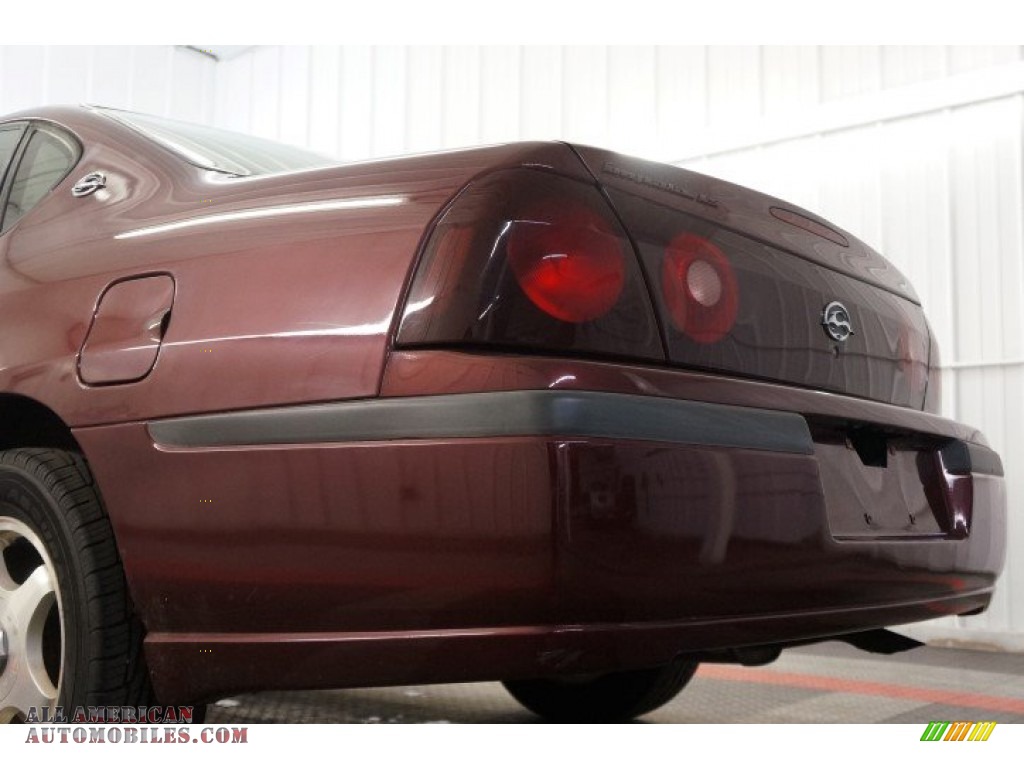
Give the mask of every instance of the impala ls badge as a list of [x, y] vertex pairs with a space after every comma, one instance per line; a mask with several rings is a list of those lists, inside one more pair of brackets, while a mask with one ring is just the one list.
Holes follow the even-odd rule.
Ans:
[[831, 302], [824, 308], [821, 323], [826, 333], [835, 341], [842, 342], [854, 333], [849, 312], [844, 305], [839, 302]]

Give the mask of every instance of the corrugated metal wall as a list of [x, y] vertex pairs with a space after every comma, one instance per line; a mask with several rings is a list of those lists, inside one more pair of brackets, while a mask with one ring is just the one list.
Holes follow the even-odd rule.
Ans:
[[608, 146], [661, 159], [685, 158], [694, 138], [712, 131], [733, 131], [752, 120], [792, 116], [795, 111], [843, 102], [864, 95], [1021, 60], [1019, 47], [518, 47], [317, 46], [311, 47], [259, 47], [218, 65], [215, 118], [218, 124], [315, 148], [352, 159], [414, 151], [527, 138], [561, 138]]
[[1024, 58], [1020, 47], [324, 47], [258, 47], [220, 64], [194, 51], [166, 47], [0, 48], [0, 114], [41, 103], [91, 101], [211, 123], [307, 146], [348, 159], [526, 138], [559, 138], [601, 145], [702, 170], [779, 195], [831, 218], [882, 251], [912, 277], [943, 346], [946, 413], [981, 427], [1002, 455], [1008, 472], [1011, 519], [1008, 566], [992, 609], [983, 616], [939, 622], [925, 630], [930, 636], [993, 642], [1024, 651], [1024, 405], [1024, 244]]
[[200, 122], [211, 122], [216, 61], [196, 51], [174, 46], [0, 46], [0, 115], [48, 104], [71, 104], [90, 103], [142, 111]]

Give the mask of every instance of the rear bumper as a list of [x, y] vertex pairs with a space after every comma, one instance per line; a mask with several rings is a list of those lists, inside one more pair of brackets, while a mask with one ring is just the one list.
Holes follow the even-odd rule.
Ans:
[[479, 450], [496, 454], [526, 444], [547, 454], [551, 471], [530, 476], [550, 493], [554, 516], [554, 584], [558, 621], [673, 621], [931, 600], [986, 590], [1002, 564], [1003, 473], [998, 456], [985, 446], [948, 437], [886, 426], [808, 419], [800, 414], [642, 395], [571, 390], [528, 390], [410, 397], [186, 417], [150, 423], [149, 434], [165, 450], [365, 444], [400, 457], [404, 451], [395, 441], [434, 441], [437, 454], [468, 440], [484, 440]]
[[[1006, 510], [999, 459], [968, 428], [931, 416], [827, 395], [828, 414], [786, 407], [800, 391], [713, 378], [703, 391], [691, 375], [564, 361], [434, 355], [417, 391], [401, 391], [393, 377], [384, 388], [401, 399], [282, 408], [82, 429], [77, 432], [106, 497], [135, 603], [149, 631], [147, 651], [157, 689], [171, 701], [246, 689], [364, 685], [499, 678], [657, 664], [681, 652], [800, 641], [986, 608], [1003, 560]], [[893, 446], [887, 468], [865, 466], [857, 445], [847, 446], [835, 436], [868, 425]], [[843, 410], [873, 408], [896, 412], [885, 422], [850, 418]], [[470, 391], [428, 385], [444, 381], [449, 363]], [[961, 530], [948, 500], [963, 505], [967, 482], [971, 504]], [[478, 364], [505, 386], [487, 386], [472, 378]], [[570, 376], [580, 389], [553, 390], [543, 384]], [[766, 408], [764, 388], [779, 390], [778, 408]], [[747, 403], [713, 402], [739, 393], [746, 393]], [[945, 464], [918, 461], [946, 450]], [[950, 476], [957, 492], [939, 493]]]

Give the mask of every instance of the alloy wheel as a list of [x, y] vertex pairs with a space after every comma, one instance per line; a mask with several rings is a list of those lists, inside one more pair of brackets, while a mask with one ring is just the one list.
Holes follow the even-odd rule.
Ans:
[[57, 577], [46, 548], [34, 531], [18, 519], [0, 516], [0, 723], [25, 721], [32, 707], [42, 717], [41, 708], [54, 706], [59, 696], [65, 643], [62, 603]]

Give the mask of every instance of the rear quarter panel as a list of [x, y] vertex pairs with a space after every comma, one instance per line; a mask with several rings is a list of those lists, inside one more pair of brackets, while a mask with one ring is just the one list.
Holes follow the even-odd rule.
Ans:
[[[272, 176], [235, 178], [193, 167], [120, 124], [86, 110], [51, 108], [18, 116], [52, 121], [76, 133], [85, 150], [79, 163], [56, 189], [0, 240], [0, 391], [27, 395], [47, 405], [73, 427], [188, 413], [376, 395], [378, 391], [391, 323], [422, 234], [446, 201], [471, 178], [487, 169], [527, 163], [578, 175], [586, 172], [566, 145], [526, 144], [404, 158]], [[80, 385], [74, 367], [100, 293], [114, 280], [155, 272], [171, 274], [176, 284], [175, 306], [159, 357], [149, 377], [135, 384], [89, 388]], [[87, 198], [72, 198], [70, 188], [79, 177], [94, 170], [106, 174], [107, 187]], [[357, 205], [324, 211], [323, 205]]]
[[[494, 168], [527, 164], [579, 176], [586, 172], [568, 147], [551, 143], [506, 146], [248, 179], [231, 179], [189, 166], [109, 120], [77, 111], [49, 110], [39, 115], [72, 129], [86, 149], [80, 163], [44, 201], [0, 240], [0, 392], [26, 395], [46, 405], [72, 427], [103, 492], [137, 608], [148, 628], [167, 632], [341, 626], [352, 621], [351, 605], [365, 621], [398, 621], [385, 595], [413, 593], [424, 625], [444, 612], [489, 603], [494, 583], [513, 590], [548, 579], [550, 507], [546, 482], [529, 500], [519, 499], [508, 471], [470, 489], [460, 478], [443, 479], [442, 464], [465, 464], [471, 477], [489, 476], [500, 455], [412, 446], [387, 455], [355, 446], [269, 452], [247, 446], [230, 451], [179, 453], [154, 447], [144, 422], [164, 416], [376, 396], [379, 390], [392, 322], [425, 229], [452, 196], [473, 177]], [[75, 365], [99, 296], [111, 282], [154, 272], [173, 276], [176, 301], [155, 367], [143, 381], [110, 386], [84, 387]], [[511, 528], [433, 516], [438, 509], [496, 506], [521, 522]], [[74, 199], [68, 190], [78, 177], [97, 170], [107, 175], [107, 188], [87, 198]], [[512, 450], [513, 465], [544, 474], [547, 452], [526, 444]], [[389, 202], [324, 210], [323, 203], [369, 200]], [[506, 506], [518, 500], [527, 511], [516, 516]], [[435, 488], [416, 498], [409, 486]]]

